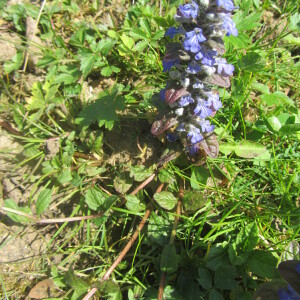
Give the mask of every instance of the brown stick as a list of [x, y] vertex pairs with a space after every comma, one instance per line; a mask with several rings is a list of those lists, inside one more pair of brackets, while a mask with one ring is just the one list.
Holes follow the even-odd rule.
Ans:
[[[181, 211], [181, 207], [183, 196], [183, 185], [181, 181], [181, 184], [178, 195], [179, 199], [177, 203], [176, 214], [172, 230], [169, 242], [169, 244], [173, 244], [176, 236], [176, 232], [179, 220], [179, 218]], [[160, 282], [158, 293], [157, 300], [163, 300], [163, 295], [166, 278], [166, 275], [168, 275], [164, 272], [162, 272]]]
[[[152, 210], [152, 204], [150, 204], [147, 209], [138, 227], [133, 235], [129, 241], [123, 249], [117, 258], [101, 279], [101, 281], [104, 281], [108, 279], [111, 274], [117, 266], [122, 260], [130, 249], [133, 244], [139, 235], [147, 220]], [[93, 288], [83, 299], [84, 300], [88, 300], [97, 292], [97, 288]], [[165, 184], [159, 184], [161, 185], [157, 188], [156, 193], [160, 192]]]

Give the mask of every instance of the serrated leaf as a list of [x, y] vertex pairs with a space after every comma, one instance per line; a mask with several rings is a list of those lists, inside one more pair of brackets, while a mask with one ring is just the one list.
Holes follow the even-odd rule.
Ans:
[[73, 177], [72, 176], [72, 172], [70, 168], [63, 168], [59, 174], [58, 173], [57, 179], [61, 184], [71, 181]]
[[158, 177], [160, 182], [163, 183], [167, 183], [171, 184], [175, 182], [176, 180], [174, 176], [174, 173], [172, 171], [164, 169], [161, 169], [159, 172]]
[[135, 212], [144, 211], [146, 207], [144, 203], [141, 203], [139, 199], [134, 195], [126, 195], [125, 198], [127, 200], [125, 206], [126, 206], [128, 210]]
[[160, 270], [163, 272], [165, 272], [168, 274], [175, 272], [177, 272], [176, 271], [178, 267], [178, 258], [176, 254], [175, 246], [173, 244], [169, 244], [165, 246], [164, 247], [161, 256], [160, 266]]
[[96, 47], [96, 53], [101, 52], [102, 55], [107, 56], [109, 53], [113, 48], [116, 42], [109, 38], [104, 38], [106, 39], [101, 39], [98, 43]]
[[164, 35], [165, 31], [163, 30], [159, 30], [155, 32], [155, 33], [151, 38], [152, 40], [156, 40], [155, 41], [160, 39], [164, 37]]
[[230, 263], [228, 255], [228, 243], [226, 242], [222, 242], [224, 243], [219, 243], [211, 247], [205, 260], [206, 260], [206, 265], [209, 269], [214, 271], [220, 267], [224, 265], [228, 265]]
[[266, 63], [262, 56], [258, 53], [254, 52], [248, 52], [248, 53], [239, 60], [238, 59], [238, 64], [240, 68], [254, 73], [261, 71], [266, 65]]
[[261, 20], [262, 12], [255, 12], [251, 14], [247, 15], [245, 15], [245, 13], [241, 11], [239, 12], [237, 12], [234, 16], [234, 20], [236, 23], [236, 28], [240, 31], [245, 30], [256, 29], [261, 27], [262, 25], [259, 21]]
[[237, 156], [244, 158], [253, 158], [257, 156], [258, 156], [267, 151], [267, 149], [262, 145], [258, 143], [247, 141], [242, 141], [238, 143], [238, 144], [235, 148], [235, 152]]
[[89, 188], [91, 189], [88, 189], [85, 195], [85, 202], [88, 206], [90, 209], [95, 210], [99, 209], [100, 206], [104, 203], [106, 199], [106, 195], [101, 191], [99, 189], [93, 188]]
[[121, 294], [119, 286], [116, 283], [111, 280], [105, 280], [100, 283], [99, 288], [98, 288], [101, 293], [101, 296], [105, 297], [105, 299], [114, 300], [122, 300], [122, 294]]
[[293, 31], [300, 31], [300, 16], [299, 12], [297, 12], [290, 16], [289, 22], [290, 20], [289, 25], [289, 29]]
[[273, 277], [275, 269], [277, 264], [277, 260], [273, 255], [272, 253], [268, 251], [258, 250], [254, 250], [250, 256], [247, 262], [250, 271], [257, 275], [261, 277], [266, 277], [271, 279]]
[[121, 41], [122, 41], [124, 46], [129, 50], [133, 48], [135, 44], [135, 43], [134, 39], [130, 37], [125, 34], [122, 34], [120, 37]]
[[36, 203], [36, 213], [39, 215], [45, 211], [47, 209], [51, 202], [51, 196], [52, 190], [50, 189], [43, 189], [39, 194]]
[[[19, 207], [13, 199], [6, 199], [4, 202], [4, 207], [9, 208], [23, 212], [28, 214], [32, 214], [30, 208], [28, 207]], [[26, 223], [30, 221], [31, 220], [26, 217], [21, 215], [18, 215], [13, 213], [7, 212], [7, 214], [9, 217], [11, 219], [16, 222], [23, 223], [21, 224]]]
[[74, 46], [81, 47], [83, 46], [85, 40], [86, 28], [82, 27], [81, 27], [73, 34], [69, 40], [69, 44]]
[[236, 287], [238, 283], [235, 279], [235, 278], [237, 275], [235, 267], [231, 266], [221, 266], [215, 270], [214, 281], [215, 287], [226, 290], [231, 290]]
[[151, 26], [147, 18], [143, 18], [139, 20], [139, 24], [140, 26], [143, 30], [144, 31], [145, 31], [150, 38], [151, 34]]
[[135, 39], [142, 39], [146, 40], [148, 38], [146, 33], [140, 29], [138, 28], [133, 28], [131, 32], [130, 30], [130, 34], [129, 32], [130, 36], [131, 36]]
[[125, 106], [125, 100], [123, 96], [118, 95], [116, 91], [115, 93], [106, 95], [99, 98], [94, 102], [90, 104], [81, 111], [78, 118], [75, 119], [75, 123], [80, 125], [81, 127], [90, 125], [95, 122], [97, 122], [102, 125], [106, 124], [108, 122], [113, 122], [119, 119], [116, 112], [118, 110], [123, 110]]
[[104, 76], [110, 76], [113, 72], [115, 73], [119, 73], [120, 71], [120, 69], [114, 66], [107, 66], [101, 69], [101, 74]]
[[169, 241], [169, 236], [171, 232], [172, 228], [172, 223], [168, 220], [160, 216], [158, 216], [154, 213], [152, 213], [150, 217], [150, 218], [148, 226], [148, 234], [150, 239], [154, 242], [162, 246], [168, 243]]
[[252, 89], [253, 89], [265, 94], [269, 94], [270, 93], [269, 88], [268, 86], [261, 83], [255, 82], [252, 85]]
[[80, 61], [80, 70], [85, 78], [91, 71], [96, 60], [96, 55], [88, 49], [83, 49], [79, 51], [78, 52], [78, 57]]
[[141, 52], [147, 47], [148, 47], [148, 41], [139, 41], [135, 46], [136, 51]]
[[154, 194], [154, 198], [157, 203], [162, 207], [168, 210], [170, 210], [174, 208], [178, 200], [171, 192], [165, 191], [161, 191], [163, 192], [156, 193]]

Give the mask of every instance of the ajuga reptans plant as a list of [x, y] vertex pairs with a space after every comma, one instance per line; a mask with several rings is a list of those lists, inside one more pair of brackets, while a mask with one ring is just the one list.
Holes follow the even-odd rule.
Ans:
[[230, 87], [230, 78], [235, 68], [222, 57], [225, 51], [223, 39], [225, 35], [237, 36], [238, 32], [231, 17], [231, 12], [236, 8], [231, 0], [199, 0], [184, 5], [180, 5], [174, 18], [180, 25], [176, 27], [170, 27], [165, 34], [172, 39], [172, 43], [167, 45], [167, 52], [162, 62], [164, 72], [169, 72], [169, 78], [165, 88], [160, 91], [159, 96], [161, 101], [165, 103], [166, 107], [160, 114], [152, 126], [152, 134], [156, 136], [164, 136], [170, 143], [180, 139], [190, 157], [194, 163], [201, 162], [208, 155], [215, 158], [218, 154], [219, 148], [216, 136], [213, 134], [214, 126], [209, 121], [222, 106], [218, 92], [214, 87], [219, 86], [225, 88]]

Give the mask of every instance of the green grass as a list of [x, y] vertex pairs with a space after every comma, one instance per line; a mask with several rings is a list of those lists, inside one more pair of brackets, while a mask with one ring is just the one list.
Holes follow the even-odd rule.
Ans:
[[[36, 231], [46, 250], [41, 254], [29, 259], [30, 264], [22, 269], [22, 263], [9, 263], [13, 270], [8, 277], [4, 270], [1, 275], [2, 297], [10, 299], [24, 298], [37, 283], [48, 277], [55, 282], [50, 297], [60, 299], [80, 299], [95, 286], [103, 299], [156, 299], [162, 272], [166, 271], [165, 299], [251, 299], [257, 287], [265, 282], [279, 279], [278, 264], [286, 259], [299, 259], [300, 136], [299, 87], [299, 13], [299, 3], [291, 1], [255, 1], [241, 0], [236, 3], [240, 7], [234, 16], [239, 33], [239, 37], [228, 37], [225, 41], [227, 60], [236, 67], [229, 90], [220, 90], [223, 106], [213, 119], [220, 146], [219, 158], [209, 158], [200, 166], [194, 166], [186, 158], [183, 150], [178, 158], [157, 169], [158, 159], [166, 146], [151, 136], [149, 123], [153, 120], [156, 112], [151, 99], [165, 84], [167, 76], [163, 73], [161, 63], [168, 41], [163, 32], [174, 23], [173, 16], [179, 3], [137, 1], [134, 5], [123, 0], [120, 5], [113, 2], [106, 3], [107, 11], [96, 1], [47, 1], [40, 17], [37, 34], [42, 43], [27, 40], [25, 32], [25, 18], [29, 16], [37, 21], [40, 7], [28, 4], [6, 7], [6, 1], [0, 2], [3, 7], [0, 21], [5, 23], [6, 31], [20, 37], [20, 43], [16, 41], [16, 56], [1, 65], [1, 124], [10, 124], [16, 131], [3, 125], [3, 131], [23, 146], [22, 154], [12, 158], [18, 162], [7, 169], [1, 179], [19, 175], [18, 182], [26, 187], [25, 198], [21, 204], [15, 199], [6, 200], [1, 212], [9, 216], [4, 221], [5, 226], [11, 226], [11, 219], [20, 229]], [[135, 231], [150, 202], [154, 205], [148, 222], [123, 260], [105, 283], [100, 281]], [[52, 224], [35, 224], [36, 220], [65, 218], [93, 215], [103, 213], [99, 218]], [[175, 219], [178, 194], [183, 184], [184, 198], [174, 241], [169, 244]], [[31, 44], [29, 57], [39, 54], [37, 65], [22, 71], [26, 47]], [[128, 196], [135, 188], [155, 171], [160, 174], [134, 196]], [[159, 182], [165, 183], [165, 195], [152, 199]], [[0, 153], [3, 158], [12, 157], [5, 147]], [[9, 242], [5, 240], [0, 247], [0, 251]], [[17, 213], [8, 212], [5, 208], [15, 209]], [[29, 220], [26, 214], [34, 215]]]

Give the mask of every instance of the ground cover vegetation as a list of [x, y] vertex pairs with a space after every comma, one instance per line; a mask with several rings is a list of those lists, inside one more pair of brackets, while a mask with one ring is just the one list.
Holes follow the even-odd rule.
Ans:
[[[229, 77], [232, 84], [215, 84], [213, 95], [219, 94], [217, 114], [210, 112], [205, 115], [207, 132], [214, 128], [214, 143], [219, 145], [219, 155], [203, 150], [195, 160], [191, 155], [195, 150], [191, 144], [197, 144], [202, 138], [196, 129], [187, 135], [187, 145], [179, 141], [171, 143], [173, 131], [168, 127], [168, 136], [158, 139], [150, 132], [160, 109], [159, 92], [164, 89], [175, 61], [163, 61], [174, 34], [169, 28], [179, 28], [173, 17], [180, 5], [185, 5], [180, 1], [48, 1], [34, 2], [1, 0], [0, 5], [1, 114], [0, 171], [1, 182], [0, 265], [1, 296], [5, 299], [93, 299], [253, 299], [276, 299], [279, 289], [288, 286], [277, 271], [280, 262], [299, 258], [300, 115], [299, 110], [299, 32], [300, 28], [299, 1], [281, 1], [235, 0], [232, 15], [237, 32], [231, 28], [231, 35], [224, 37], [222, 56], [232, 68], [219, 72]], [[190, 16], [195, 13], [195, 5], [181, 9]], [[196, 55], [195, 45], [186, 40], [185, 47]], [[113, 265], [121, 253], [125, 257]]]

